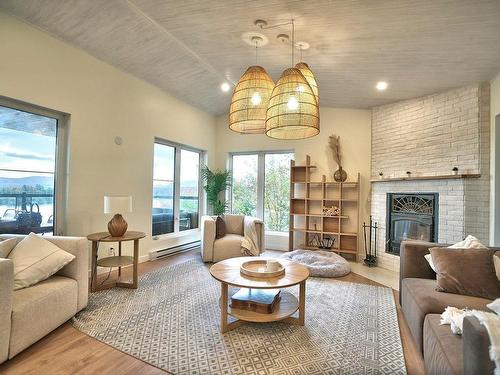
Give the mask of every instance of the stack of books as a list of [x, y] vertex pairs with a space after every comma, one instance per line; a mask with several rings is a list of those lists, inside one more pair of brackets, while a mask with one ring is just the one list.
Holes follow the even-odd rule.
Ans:
[[259, 313], [269, 314], [273, 313], [277, 305], [281, 298], [279, 289], [254, 289], [242, 288], [232, 296], [230, 306], [232, 308], [252, 311]]

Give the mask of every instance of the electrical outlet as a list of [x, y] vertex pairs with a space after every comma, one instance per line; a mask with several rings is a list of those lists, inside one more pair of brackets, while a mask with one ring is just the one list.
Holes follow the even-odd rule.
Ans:
[[108, 250], [108, 256], [113, 256], [114, 254], [114, 248], [112, 247], [111, 246]]

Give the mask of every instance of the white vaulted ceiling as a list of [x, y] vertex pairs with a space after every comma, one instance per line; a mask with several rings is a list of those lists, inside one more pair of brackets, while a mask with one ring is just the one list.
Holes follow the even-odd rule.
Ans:
[[[304, 53], [304, 58], [316, 75], [320, 88], [321, 106], [367, 108], [403, 99], [419, 96], [489, 79], [500, 70], [500, 0], [374, 0], [358, 1], [336, 0], [216, 0], [0, 0], [0, 8], [64, 40], [213, 114], [227, 113], [231, 94], [222, 93], [219, 86], [225, 78], [235, 83], [248, 66], [254, 64], [254, 49], [242, 41], [242, 34], [251, 31], [264, 33], [270, 42], [259, 50], [259, 61], [276, 81], [281, 72], [290, 65], [290, 49], [275, 38], [278, 33], [289, 33], [288, 27], [260, 31], [253, 23], [254, 19], [265, 19], [271, 24], [295, 17], [297, 40], [309, 42], [312, 47]], [[379, 79], [389, 81], [389, 88], [383, 94], [373, 88]]]

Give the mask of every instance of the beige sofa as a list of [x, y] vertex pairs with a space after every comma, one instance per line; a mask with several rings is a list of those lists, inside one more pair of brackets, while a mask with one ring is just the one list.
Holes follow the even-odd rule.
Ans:
[[263, 252], [265, 248], [264, 237], [264, 226], [261, 220], [250, 216], [227, 214], [223, 216], [226, 226], [226, 234], [223, 238], [216, 239], [216, 218], [209, 216], [202, 216], [201, 235], [201, 253], [204, 262], [217, 262], [225, 259], [244, 256], [241, 250], [241, 241], [245, 235], [245, 227], [254, 226], [257, 233], [259, 254]]
[[[74, 237], [60, 237], [54, 236], [45, 238], [67, 252], [73, 254], [76, 258], [50, 278], [30, 287], [13, 291], [13, 262], [9, 259], [0, 258], [0, 363], [12, 358], [19, 353], [71, 318], [79, 311], [87, 306], [88, 296], [88, 280], [89, 260], [88, 243], [86, 239]], [[1, 235], [0, 240], [15, 237], [20, 241], [25, 236]]]

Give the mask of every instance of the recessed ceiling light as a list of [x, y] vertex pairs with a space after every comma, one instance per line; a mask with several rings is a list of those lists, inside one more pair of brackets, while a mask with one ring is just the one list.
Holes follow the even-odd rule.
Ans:
[[386, 90], [388, 86], [388, 83], [384, 81], [379, 81], [376, 85], [377, 90], [382, 91]]
[[220, 89], [224, 92], [228, 92], [229, 91], [231, 87], [229, 83], [228, 82], [224, 82], [220, 85]]

